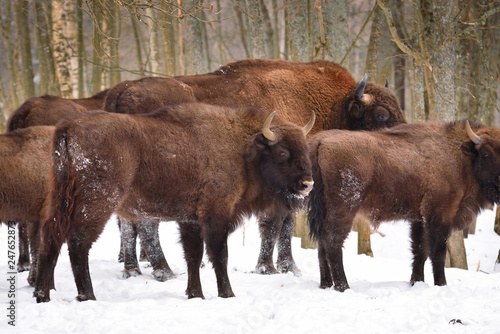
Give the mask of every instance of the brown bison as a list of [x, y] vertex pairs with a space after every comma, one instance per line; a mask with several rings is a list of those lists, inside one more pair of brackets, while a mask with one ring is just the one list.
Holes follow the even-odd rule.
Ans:
[[[141, 113], [154, 110], [162, 105], [175, 103], [183, 93], [187, 99], [193, 98], [197, 101], [215, 105], [234, 106], [254, 106], [268, 113], [278, 109], [283, 119], [298, 124], [306, 123], [312, 110], [316, 112], [317, 120], [311, 134], [327, 129], [373, 130], [405, 123], [405, 119], [395, 96], [388, 88], [368, 82], [366, 76], [358, 85], [347, 70], [337, 64], [326, 61], [306, 63], [278, 60], [247, 59], [230, 63], [211, 73], [191, 76], [182, 76], [173, 78], [179, 83], [178, 89], [171, 88], [176, 86], [172, 79], [158, 78], [145, 78], [134, 81], [125, 81], [110, 89], [105, 102], [105, 110], [118, 113]], [[299, 271], [292, 257], [290, 244], [293, 233], [293, 220], [291, 216], [269, 213], [259, 219], [262, 239], [261, 250], [256, 268], [259, 273], [277, 273], [273, 261], [273, 250], [279, 235], [278, 256], [277, 266], [280, 271]]]
[[[36, 255], [38, 250], [39, 240], [37, 236], [39, 224], [43, 216], [43, 210], [45, 206], [48, 193], [48, 171], [50, 167], [50, 158], [49, 151], [55, 127], [43, 126], [27, 128], [0, 135], [0, 195], [0, 218], [2, 222], [13, 222], [22, 223], [29, 238], [33, 263], [31, 267], [28, 282], [33, 286], [36, 267]], [[27, 262], [29, 266], [29, 254]]]
[[58, 123], [52, 148], [53, 174], [47, 217], [41, 229], [42, 242], [39, 254], [35, 296], [38, 302], [48, 301], [57, 257], [63, 242], [67, 241], [71, 263], [78, 291], [78, 300], [95, 299], [88, 267], [88, 252], [113, 212], [132, 220], [176, 220], [180, 225], [180, 232], [188, 268], [188, 284], [186, 292], [189, 298], [203, 296], [199, 274], [204, 242], [217, 277], [218, 293], [220, 297], [234, 297], [227, 273], [227, 237], [236, 227], [244, 215], [271, 210], [278, 212], [293, 210], [312, 188], [311, 165], [305, 135], [313, 126], [314, 116], [303, 129], [286, 121], [270, 126], [274, 113], [269, 116], [257, 109], [238, 109], [200, 104], [181, 104], [143, 115], [126, 115], [103, 112], [88, 113], [71, 116]]
[[500, 130], [473, 124], [473, 131], [467, 121], [449, 123], [427, 123], [404, 125], [374, 133], [364, 132], [328, 131], [315, 135], [310, 142], [311, 157], [315, 186], [310, 195], [310, 212], [308, 218], [312, 237], [318, 240], [318, 252], [321, 276], [320, 288], [329, 288], [334, 284], [336, 290], [343, 291], [349, 288], [343, 268], [342, 247], [345, 239], [350, 232], [354, 216], [359, 213], [369, 217], [375, 226], [384, 221], [404, 219], [411, 223], [411, 244], [413, 256], [413, 268], [410, 284], [424, 280], [424, 263], [429, 255], [432, 263], [435, 285], [446, 285], [444, 266], [447, 240], [451, 230], [458, 230], [466, 228], [480, 211], [488, 205], [500, 202]]
[[[69, 99], [48, 95], [30, 98], [14, 111], [8, 121], [8, 131], [40, 125], [56, 125], [62, 118], [75, 113], [79, 113], [91, 110], [102, 109], [108, 90], [104, 90], [90, 97], [79, 99]], [[125, 219], [120, 225], [126, 232], [122, 234], [122, 240], [121, 253], [124, 264], [123, 277], [140, 274], [139, 266], [135, 252], [135, 243], [130, 243], [131, 237], [125, 237], [127, 233], [133, 233], [134, 242], [138, 231], [141, 237], [141, 249], [142, 257], [148, 258], [153, 268], [153, 276], [160, 281], [165, 281], [175, 276], [164, 257], [156, 232], [147, 232], [153, 229], [157, 229], [158, 222], [133, 223]], [[30, 266], [28, 235], [26, 223], [21, 221], [18, 225], [19, 233], [19, 250], [18, 271], [28, 270]], [[182, 102], [189, 102], [193, 99], [185, 94], [184, 101], [180, 97], [175, 101]], [[170, 85], [173, 94], [175, 93], [177, 81], [170, 79], [174, 84]], [[123, 219], [118, 217], [119, 222]]]
[[7, 126], [7, 131], [11, 131], [22, 128], [39, 125], [55, 125], [61, 119], [70, 114], [91, 110], [102, 109], [108, 90], [104, 90], [90, 97], [78, 99], [68, 99], [50, 95], [46, 95], [38, 97], [34, 97], [27, 100], [13, 112], [8, 121]]

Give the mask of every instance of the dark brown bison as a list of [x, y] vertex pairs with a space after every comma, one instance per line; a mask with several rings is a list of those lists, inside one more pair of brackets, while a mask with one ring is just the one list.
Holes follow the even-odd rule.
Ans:
[[55, 125], [61, 119], [70, 114], [91, 110], [102, 109], [108, 90], [104, 90], [90, 97], [78, 99], [68, 99], [50, 95], [46, 95], [38, 97], [34, 97], [27, 100], [13, 112], [8, 121], [7, 126], [7, 131], [11, 131], [22, 128], [39, 125]]
[[38, 302], [48, 301], [57, 257], [63, 242], [67, 240], [70, 259], [77, 287], [79, 300], [95, 299], [88, 267], [88, 252], [113, 212], [132, 220], [176, 220], [180, 225], [180, 232], [188, 268], [187, 297], [203, 297], [199, 273], [204, 241], [217, 278], [219, 297], [234, 297], [227, 273], [227, 237], [236, 227], [244, 215], [271, 210], [278, 212], [293, 210], [312, 187], [311, 167], [305, 134], [313, 127], [314, 117], [303, 129], [286, 121], [270, 126], [274, 115], [267, 116], [257, 109], [238, 109], [200, 104], [181, 104], [143, 115], [126, 115], [103, 112], [88, 113], [71, 116], [58, 123], [52, 148], [53, 174], [48, 212], [41, 231], [42, 240], [39, 254], [35, 296]]
[[[8, 120], [8, 131], [40, 125], [56, 125], [62, 118], [75, 113], [79, 113], [91, 110], [102, 109], [108, 90], [104, 90], [90, 97], [79, 99], [70, 99], [47, 95], [28, 99], [18, 108], [14, 112]], [[168, 264], [163, 253], [156, 233], [147, 231], [157, 228], [158, 222], [148, 222], [132, 223], [128, 220], [124, 220], [120, 225], [126, 232], [122, 234], [122, 240], [121, 253], [124, 264], [123, 277], [140, 274], [139, 266], [135, 252], [135, 238], [138, 232], [141, 238], [141, 252], [150, 262], [153, 268], [153, 276], [160, 281], [165, 281], [175, 276]], [[18, 271], [28, 270], [30, 266], [30, 261], [27, 226], [22, 220], [18, 223], [19, 235], [19, 250]], [[180, 102], [188, 102], [193, 100], [185, 94], [175, 101]], [[176, 84], [166, 85], [172, 88], [172, 94], [177, 93], [177, 81], [169, 79]], [[128, 233], [133, 233], [133, 244], [130, 237], [125, 237]], [[123, 218], [118, 217], [119, 222]]]
[[[57, 96], [47, 95], [31, 98], [27, 100], [12, 113], [7, 123], [7, 132], [28, 127], [42, 125], [56, 125], [61, 118], [73, 113], [102, 108], [107, 93], [107, 89], [98, 93], [88, 98], [76, 99], [69, 99], [61, 98]], [[30, 260], [27, 227], [25, 222], [18, 222], [19, 236], [19, 248], [18, 271], [23, 271], [29, 269], [30, 265]]]
[[[317, 120], [311, 134], [328, 129], [373, 130], [405, 123], [405, 119], [395, 96], [388, 88], [368, 82], [366, 76], [358, 85], [347, 70], [337, 64], [326, 61], [306, 63], [278, 60], [247, 59], [230, 63], [211, 73], [192, 76], [182, 76], [173, 78], [179, 83], [175, 90], [176, 85], [171, 79], [159, 78], [145, 78], [134, 81], [125, 81], [110, 89], [105, 102], [105, 109], [110, 112], [123, 113], [141, 113], [154, 110], [162, 105], [175, 103], [183, 93], [186, 99], [193, 98], [197, 101], [215, 105], [234, 106], [254, 106], [269, 113], [277, 109], [283, 119], [298, 124], [306, 123], [312, 110], [316, 111]], [[290, 245], [293, 232], [293, 218], [289, 215], [277, 215], [269, 213], [259, 219], [262, 239], [261, 250], [256, 268], [259, 273], [277, 273], [273, 261], [273, 250], [279, 235], [277, 268], [281, 271], [299, 271], [293, 259]]]
[[403, 125], [376, 133], [362, 132], [328, 131], [315, 135], [310, 142], [311, 157], [315, 186], [310, 195], [310, 212], [308, 218], [312, 237], [318, 240], [318, 252], [321, 276], [320, 288], [329, 288], [334, 284], [336, 290], [343, 291], [349, 288], [343, 268], [342, 245], [351, 228], [354, 216], [359, 213], [369, 217], [375, 226], [384, 221], [404, 219], [411, 223], [411, 244], [413, 255], [413, 268], [410, 283], [424, 280], [424, 263], [429, 255], [432, 262], [435, 285], [446, 285], [444, 266], [447, 239], [451, 230], [459, 230], [468, 226], [478, 213], [488, 205], [500, 202], [500, 130], [473, 124], [473, 131], [467, 121], [449, 123], [427, 123]]
[[[39, 224], [43, 216], [43, 210], [45, 206], [48, 193], [48, 171], [50, 167], [50, 158], [49, 151], [55, 127], [43, 126], [27, 128], [0, 135], [0, 195], [0, 218], [2, 222], [13, 222], [22, 223], [28, 236], [33, 262], [28, 280], [33, 286], [36, 267], [36, 255], [39, 243], [38, 232]], [[27, 261], [29, 266], [29, 254]]]

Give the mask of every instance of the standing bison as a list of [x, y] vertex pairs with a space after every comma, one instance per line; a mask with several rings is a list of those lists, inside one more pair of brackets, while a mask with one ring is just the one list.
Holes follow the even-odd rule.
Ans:
[[[43, 217], [43, 210], [45, 206], [48, 193], [48, 185], [50, 162], [49, 150], [54, 132], [55, 127], [43, 126], [39, 126], [26, 129], [22, 129], [0, 135], [0, 216], [1, 222], [16, 222], [23, 225], [26, 229], [25, 233], [29, 236], [29, 243], [24, 250], [27, 252], [30, 244], [33, 261], [28, 279], [29, 284], [34, 285], [34, 275], [36, 268], [36, 256], [39, 244], [38, 231], [39, 224]], [[27, 262], [29, 266], [29, 254], [27, 254]]]
[[41, 229], [42, 245], [38, 261], [35, 296], [38, 302], [48, 301], [55, 266], [62, 243], [67, 241], [70, 259], [78, 292], [78, 300], [95, 299], [88, 266], [88, 251], [101, 232], [113, 212], [132, 220], [150, 219], [175, 220], [180, 224], [180, 232], [188, 268], [188, 284], [186, 292], [189, 298], [203, 296], [199, 274], [204, 241], [217, 278], [218, 294], [221, 298], [234, 296], [227, 273], [227, 236], [236, 228], [243, 216], [269, 210], [282, 213], [297, 207], [303, 197], [309, 193], [313, 184], [306, 135], [314, 125], [314, 116], [303, 129], [286, 121], [270, 126], [274, 114], [268, 115], [256, 109], [237, 109], [201, 104], [181, 104], [144, 115], [127, 115], [99, 112], [76, 115], [64, 119], [57, 126], [52, 149], [53, 177], [49, 198], [48, 216]]
[[[358, 85], [344, 68], [335, 63], [324, 61], [306, 63], [278, 60], [247, 59], [230, 63], [211, 73], [191, 76], [181, 76], [173, 78], [181, 85], [174, 90], [172, 86], [176, 87], [171, 78], [145, 78], [134, 81], [125, 81], [110, 89], [105, 102], [105, 111], [120, 113], [141, 113], [152, 111], [162, 105], [175, 103], [183, 94], [185, 98], [214, 105], [233, 106], [254, 106], [268, 113], [278, 109], [282, 119], [298, 124], [306, 123], [312, 110], [316, 112], [317, 120], [311, 134], [324, 130], [334, 129], [363, 130], [374, 130], [405, 123], [405, 119], [395, 96], [388, 88], [367, 82], [366, 76]], [[280, 271], [299, 271], [291, 254], [291, 238], [293, 234], [293, 220], [290, 214], [281, 215], [270, 212], [263, 216], [259, 217], [262, 240], [261, 250], [256, 268], [261, 273], [277, 273], [273, 261], [273, 249], [279, 234], [278, 261], [277, 266]]]
[[446, 285], [444, 266], [447, 240], [451, 230], [459, 230], [467, 227], [480, 211], [488, 205], [500, 202], [500, 130], [473, 124], [473, 131], [467, 121], [448, 123], [425, 123], [400, 126], [377, 133], [336, 131], [327, 131], [314, 136], [310, 143], [311, 156], [315, 186], [310, 195], [310, 212], [308, 217], [312, 237], [318, 240], [318, 252], [320, 267], [320, 288], [328, 288], [333, 285], [336, 290], [343, 291], [349, 288], [343, 267], [342, 246], [351, 228], [355, 214], [359, 213], [369, 217], [375, 226], [384, 221], [403, 219], [411, 223], [411, 244], [413, 256], [412, 284], [424, 280], [424, 263], [429, 255], [432, 262], [435, 285]]

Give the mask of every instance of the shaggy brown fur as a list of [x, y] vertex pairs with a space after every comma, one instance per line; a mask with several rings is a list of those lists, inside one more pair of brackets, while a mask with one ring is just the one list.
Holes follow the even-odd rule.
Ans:
[[424, 263], [429, 255], [432, 262], [435, 285], [446, 285], [444, 266], [447, 239], [451, 229], [464, 229], [488, 203], [500, 203], [500, 130], [474, 124], [473, 129], [481, 138], [479, 145], [473, 143], [466, 132], [464, 122], [444, 123], [427, 123], [403, 125], [377, 133], [337, 131], [333, 130], [318, 134], [312, 138], [310, 145], [315, 187], [310, 195], [310, 206], [309, 221], [312, 236], [317, 238], [322, 288], [327, 288], [335, 284], [335, 289], [341, 291], [349, 288], [343, 268], [342, 255], [342, 245], [352, 226], [354, 216], [359, 213], [369, 217], [375, 226], [384, 221], [404, 219], [411, 223], [411, 232], [413, 259], [413, 270], [410, 283], [424, 280]]
[[[368, 82], [365, 89], [358, 90], [359, 96], [354, 95], [358, 86], [348, 71], [337, 64], [326, 61], [303, 63], [279, 60], [247, 59], [232, 62], [211, 73], [192, 76], [181, 76], [173, 79], [151, 78], [123, 82], [110, 89], [105, 104], [106, 111], [122, 113], [139, 113], [155, 110], [160, 105], [176, 103], [183, 93], [185, 98], [215, 105], [236, 106], [254, 106], [269, 113], [276, 109], [284, 120], [303, 125], [309, 119], [311, 110], [316, 111], [317, 119], [316, 124], [311, 133], [336, 128], [354, 130], [373, 130], [405, 123], [403, 113], [394, 94], [385, 87]], [[283, 216], [270, 214], [259, 219], [262, 239], [261, 250], [256, 268], [259, 273], [277, 273], [273, 263], [273, 252], [276, 241], [279, 235], [277, 268], [281, 271], [299, 272], [291, 253], [291, 239], [293, 232], [293, 221], [289, 215]]]
[[59, 120], [70, 114], [91, 110], [102, 109], [108, 89], [87, 98], [77, 99], [67, 99], [56, 96], [48, 95], [30, 98], [14, 111], [8, 121], [7, 126], [8, 131], [39, 125], [56, 125]]
[[296, 208], [301, 198], [309, 192], [312, 185], [311, 168], [304, 129], [286, 122], [270, 127], [276, 138], [272, 141], [264, 136], [265, 113], [255, 110], [239, 110], [202, 104], [182, 104], [144, 115], [127, 115], [99, 112], [76, 115], [66, 118], [58, 124], [53, 145], [53, 165], [54, 183], [51, 187], [50, 204], [47, 218], [42, 227], [42, 248], [40, 252], [35, 295], [38, 301], [48, 301], [50, 284], [61, 245], [66, 239], [80, 300], [95, 299], [88, 267], [88, 251], [101, 232], [113, 212], [132, 220], [175, 220], [180, 223], [180, 230], [188, 268], [188, 285], [186, 293], [190, 297], [203, 297], [199, 275], [199, 268], [203, 254], [203, 241], [215, 270], [220, 298], [233, 296], [227, 273], [227, 238], [244, 215], [269, 210], [284, 212]]
[[33, 284], [39, 240], [37, 236], [40, 221], [42, 217], [42, 213], [48, 193], [48, 171], [50, 167], [50, 159], [49, 150], [55, 128], [47, 126], [38, 126], [25, 129], [17, 130], [0, 136], [0, 218], [2, 222], [14, 221], [20, 223], [24, 223], [31, 247], [31, 252], [33, 259], [33, 264], [30, 268], [29, 283]]

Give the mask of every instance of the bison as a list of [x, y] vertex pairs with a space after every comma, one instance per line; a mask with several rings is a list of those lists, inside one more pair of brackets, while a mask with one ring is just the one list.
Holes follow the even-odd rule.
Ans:
[[52, 153], [52, 168], [53, 182], [50, 187], [49, 204], [46, 217], [41, 228], [41, 249], [39, 253], [35, 295], [39, 303], [48, 301], [55, 266], [62, 243], [66, 241], [80, 301], [95, 299], [88, 267], [88, 251], [113, 212], [132, 220], [176, 220], [179, 224], [188, 272], [187, 297], [203, 297], [199, 273], [204, 241], [208, 255], [215, 268], [219, 297], [234, 297], [227, 273], [227, 237], [238, 225], [243, 216], [268, 210], [283, 212], [294, 209], [313, 186], [306, 136], [314, 124], [314, 116], [304, 128], [285, 121], [271, 126], [274, 114], [268, 115], [256, 109], [239, 109], [195, 103], [166, 107], [150, 114], [132, 115], [97, 112], [72, 115], [59, 122], [55, 132]]
[[[30, 98], [14, 111], [8, 121], [7, 127], [8, 131], [40, 125], [55, 125], [63, 118], [71, 114], [85, 112], [91, 110], [102, 109], [108, 90], [104, 90], [90, 97], [78, 99], [68, 99], [50, 95]], [[153, 276], [160, 281], [165, 281], [175, 276], [168, 264], [164, 256], [157, 236], [158, 222], [148, 222], [133, 224], [128, 220], [118, 217], [119, 224], [125, 231], [122, 235], [121, 256], [119, 260], [124, 262], [123, 277], [140, 274], [139, 266], [135, 252], [135, 239], [138, 230], [141, 237], [141, 258], [148, 258], [153, 268]], [[19, 235], [19, 250], [18, 271], [23, 271], [30, 268], [29, 244], [26, 223], [22, 221], [18, 223]], [[177, 93], [178, 82], [170, 79], [174, 84], [166, 85], [172, 88], [172, 94]], [[176, 102], [188, 102], [193, 100], [185, 93], [182, 101], [180, 96]], [[132, 233], [134, 242], [130, 242], [131, 238], [127, 238], [127, 233]], [[152, 228], [154, 232], [149, 232]]]
[[[34, 284], [36, 265], [36, 256], [39, 244], [38, 232], [39, 224], [43, 216], [43, 210], [45, 206], [48, 193], [48, 171], [50, 167], [50, 158], [49, 151], [55, 127], [45, 126], [37, 126], [25, 129], [21, 129], [0, 135], [0, 195], [0, 218], [2, 222], [16, 222], [23, 225], [28, 236], [33, 262], [31, 266], [28, 281], [32, 286]], [[27, 259], [29, 265], [29, 254]]]
[[424, 280], [424, 263], [429, 256], [432, 264], [435, 285], [446, 285], [444, 266], [447, 240], [451, 230], [458, 230], [466, 228], [480, 211], [488, 205], [500, 202], [500, 130], [473, 123], [471, 128], [468, 121], [444, 123], [432, 122], [399, 126], [379, 132], [351, 132], [330, 130], [316, 135], [310, 140], [310, 150], [315, 186], [310, 195], [308, 220], [312, 237], [318, 240], [318, 253], [320, 269], [320, 288], [328, 288], [334, 285], [334, 290], [343, 291], [349, 288], [343, 267], [342, 246], [352, 226], [354, 216], [359, 213], [370, 218], [377, 227], [382, 221], [407, 220], [411, 225], [411, 246], [413, 257], [411, 284]]
[[[162, 105], [175, 103], [183, 93], [186, 99], [193, 98], [197, 101], [214, 105], [235, 106], [254, 106], [269, 113], [274, 110], [279, 110], [283, 119], [297, 124], [306, 123], [312, 110], [316, 112], [317, 120], [311, 134], [335, 128], [354, 130], [374, 130], [406, 123], [403, 113], [395, 96], [388, 88], [368, 82], [366, 77], [357, 85], [350, 73], [337, 64], [326, 61], [304, 63], [280, 60], [246, 59], [230, 63], [211, 73], [191, 76], [180, 76], [173, 79], [180, 83], [176, 90], [171, 78], [144, 78], [133, 81], [125, 81], [111, 88], [106, 98], [104, 110], [119, 113], [140, 113], [152, 111]], [[261, 250], [256, 268], [259, 273], [277, 273], [273, 261], [273, 250], [279, 235], [277, 268], [281, 271], [299, 271], [293, 259], [290, 245], [293, 232], [293, 220], [291, 216], [269, 213], [259, 219], [262, 239]]]

